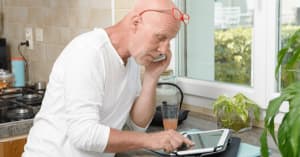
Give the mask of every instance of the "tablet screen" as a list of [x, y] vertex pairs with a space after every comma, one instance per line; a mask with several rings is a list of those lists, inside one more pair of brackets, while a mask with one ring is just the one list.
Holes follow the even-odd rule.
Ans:
[[199, 133], [195, 134], [189, 134], [186, 136], [196, 144], [193, 147], [189, 148], [182, 148], [177, 151], [188, 150], [198, 149], [209, 148], [213, 148], [217, 146], [218, 146], [219, 141], [223, 134], [224, 130], [217, 130], [219, 131], [209, 132], [204, 132], [200, 134]]

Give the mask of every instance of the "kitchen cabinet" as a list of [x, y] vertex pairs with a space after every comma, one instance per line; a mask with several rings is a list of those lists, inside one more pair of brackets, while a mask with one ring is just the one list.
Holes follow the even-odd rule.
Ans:
[[21, 137], [13, 138], [9, 138], [4, 140], [0, 140], [0, 157], [21, 157], [22, 154], [24, 150], [24, 146], [26, 142], [26, 136], [19, 136]]

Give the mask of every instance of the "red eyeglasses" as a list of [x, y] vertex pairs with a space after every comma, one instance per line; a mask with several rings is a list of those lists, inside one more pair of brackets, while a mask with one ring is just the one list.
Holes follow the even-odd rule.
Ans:
[[190, 16], [189, 15], [182, 12], [177, 8], [171, 8], [173, 9], [159, 10], [151, 9], [143, 10], [143, 11], [139, 13], [139, 17], [140, 16], [146, 12], [147, 12], [151, 11], [164, 13], [172, 11], [171, 12], [173, 17], [177, 20], [184, 22], [184, 24], [188, 24], [190, 19]]

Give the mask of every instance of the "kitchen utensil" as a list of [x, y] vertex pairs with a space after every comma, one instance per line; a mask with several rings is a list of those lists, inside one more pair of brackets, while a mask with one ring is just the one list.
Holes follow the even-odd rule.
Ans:
[[35, 83], [35, 89], [38, 90], [45, 90], [46, 88], [46, 83], [42, 81], [39, 81]]

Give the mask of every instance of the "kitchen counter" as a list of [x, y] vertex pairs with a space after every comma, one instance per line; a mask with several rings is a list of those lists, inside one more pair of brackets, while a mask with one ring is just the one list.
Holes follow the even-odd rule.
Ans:
[[17, 137], [18, 136], [27, 135], [29, 131], [33, 124], [33, 119], [27, 119], [29, 120], [24, 120], [13, 122], [4, 123], [0, 124], [0, 142], [4, 139]]
[[[25, 120], [20, 121], [1, 124], [0, 125], [0, 141], [18, 137], [19, 136], [26, 136], [28, 133], [33, 123], [33, 122], [33, 119]], [[190, 112], [189, 116], [188, 117], [178, 128], [179, 132], [181, 130], [195, 129], [196, 128], [202, 130], [206, 130], [217, 129], [217, 126], [215, 121], [212, 117], [200, 115], [201, 114], [197, 113]], [[254, 127], [252, 130], [241, 133], [235, 134], [232, 135], [235, 136], [240, 137], [244, 143], [248, 143], [257, 146], [261, 145], [260, 144], [259, 140], [262, 130], [261, 128]], [[148, 151], [142, 150], [136, 150], [138, 151], [134, 151], [123, 153], [119, 153], [115, 156], [117, 157], [151, 157], [158, 156]], [[269, 143], [272, 153], [271, 157], [278, 157], [280, 156], [273, 141], [269, 139]], [[150, 132], [159, 131], [163, 129], [162, 127], [156, 127], [150, 126], [147, 132]]]
[[[217, 125], [215, 121], [212, 117], [203, 116], [196, 113], [191, 112], [187, 120], [184, 121], [178, 128], [179, 132], [181, 130], [195, 129], [196, 128], [202, 130], [208, 130], [217, 129]], [[259, 139], [262, 132], [261, 128], [254, 127], [252, 130], [243, 132], [241, 133], [235, 133], [231, 136], [239, 137], [241, 138], [242, 142], [250, 144], [257, 146], [261, 146], [260, 145]], [[159, 156], [151, 152], [144, 150], [136, 150], [138, 151], [134, 151], [122, 153], [118, 153], [115, 157], [152, 157]], [[270, 137], [269, 138], [269, 144], [272, 152], [271, 157], [280, 157], [280, 156], [273, 141], [272, 141]], [[153, 126], [149, 127], [148, 132], [158, 131], [164, 129], [161, 127], [151, 127]]]

